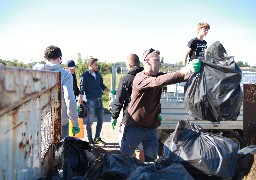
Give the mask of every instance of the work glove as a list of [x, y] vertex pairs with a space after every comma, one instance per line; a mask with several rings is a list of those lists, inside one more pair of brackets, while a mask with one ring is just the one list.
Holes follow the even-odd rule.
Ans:
[[191, 62], [193, 70], [194, 73], [198, 73], [200, 71], [201, 67], [201, 60], [199, 59], [193, 59]]
[[81, 108], [79, 102], [77, 105], [77, 110], [79, 114], [81, 112]]
[[186, 75], [188, 75], [194, 73], [198, 73], [200, 71], [201, 67], [201, 60], [197, 59], [194, 59], [190, 62], [184, 67], [180, 70], [180, 72]]
[[74, 136], [80, 132], [80, 128], [76, 126], [73, 126], [72, 130], [73, 136]]
[[117, 90], [116, 92], [116, 90], [111, 90], [110, 92], [111, 94], [116, 95]]
[[114, 130], [117, 122], [117, 119], [112, 119], [111, 121], [113, 130]]
[[162, 118], [161, 114], [158, 114], [158, 119], [160, 123], [162, 122]]

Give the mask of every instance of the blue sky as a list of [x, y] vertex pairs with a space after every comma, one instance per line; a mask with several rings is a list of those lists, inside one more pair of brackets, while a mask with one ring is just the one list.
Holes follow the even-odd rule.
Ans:
[[188, 41], [197, 36], [196, 28], [198, 23], [204, 21], [209, 23], [211, 27], [208, 34], [205, 38], [209, 46], [216, 41], [221, 41], [229, 55], [235, 56], [235, 60], [247, 62], [251, 65], [256, 65], [254, 45], [256, 41], [256, 1], [252, 0], [192, 0], [168, 0], [104, 0], [35, 0], [0, 0], [0, 59], [14, 59], [23, 60], [26, 62], [43, 60], [43, 54], [46, 47], [50, 45], [54, 45], [58, 46], [62, 49], [64, 62], [68, 59], [77, 59], [77, 53], [81, 53], [82, 57], [93, 56], [108, 62], [124, 61], [129, 53], [136, 53], [140, 58], [145, 49], [152, 48], [160, 50], [162, 56], [167, 63], [175, 63], [183, 60], [187, 46]]

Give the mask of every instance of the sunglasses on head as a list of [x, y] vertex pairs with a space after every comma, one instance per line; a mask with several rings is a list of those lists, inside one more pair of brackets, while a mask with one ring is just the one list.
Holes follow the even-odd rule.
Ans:
[[145, 61], [148, 55], [154, 52], [158, 53], [156, 54], [160, 54], [160, 53], [152, 48], [150, 48], [146, 54], [144, 60]]

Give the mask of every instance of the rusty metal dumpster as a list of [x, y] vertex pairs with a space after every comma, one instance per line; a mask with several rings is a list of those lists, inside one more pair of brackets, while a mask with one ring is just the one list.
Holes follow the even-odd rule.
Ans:
[[61, 128], [60, 119], [61, 115], [60, 102], [61, 89], [60, 72], [45, 72], [28, 69], [24, 69], [5, 67], [0, 67], [0, 163], [0, 179], [37, 179], [46, 175], [47, 171], [51, 166], [53, 164], [54, 146], [60, 139]]

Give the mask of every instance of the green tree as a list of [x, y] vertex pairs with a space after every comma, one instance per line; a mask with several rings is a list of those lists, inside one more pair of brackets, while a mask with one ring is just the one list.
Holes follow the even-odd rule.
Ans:
[[18, 61], [16, 65], [16, 66], [21, 68], [25, 68], [25, 64], [21, 61]]
[[81, 78], [79, 77], [88, 69], [87, 60], [88, 59], [83, 60], [80, 53], [79, 52], [77, 56], [77, 60], [76, 67], [77, 65], [76, 70], [76, 74], [77, 78]]
[[2, 65], [6, 66], [6, 62], [4, 60], [0, 59], [0, 65]]
[[102, 74], [108, 74], [112, 72], [112, 63], [100, 62], [99, 63], [99, 72]]
[[239, 67], [243, 67], [244, 66], [243, 61], [237, 61], [236, 63]]
[[30, 62], [29, 64], [25, 64], [25, 68], [32, 68], [32, 64]]
[[164, 63], [164, 57], [161, 57], [161, 63]]
[[117, 73], [121, 73], [121, 69], [118, 65], [117, 69]]
[[16, 66], [16, 64], [12, 61], [4, 61], [6, 62], [6, 66]]
[[183, 66], [183, 61], [179, 61], [177, 65], [181, 66], [182, 64]]
[[244, 66], [249, 67], [250, 67], [250, 66], [247, 61], [246, 63], [245, 61]]
[[10, 61], [9, 62], [7, 66], [13, 66], [17, 67], [18, 66], [17, 63], [18, 65], [18, 60], [16, 59], [14, 59]]
[[15, 59], [10, 61], [6, 60], [0, 59], [0, 65], [8, 66], [11, 67], [26, 68], [32, 68], [32, 66], [36, 63], [30, 63], [26, 64], [22, 62], [24, 61], [19, 61]]
[[40, 61], [39, 64], [46, 64], [46, 61]]

